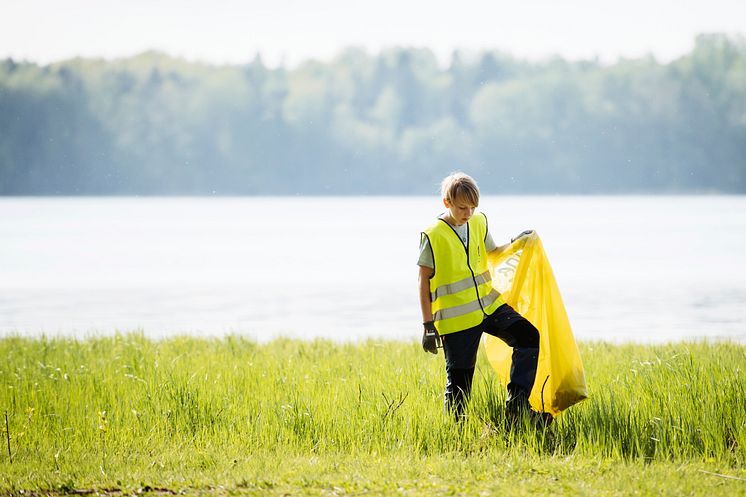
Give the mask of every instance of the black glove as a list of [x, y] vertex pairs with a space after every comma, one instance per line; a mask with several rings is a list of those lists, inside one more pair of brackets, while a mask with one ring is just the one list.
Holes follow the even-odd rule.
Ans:
[[433, 321], [428, 321], [423, 323], [424, 329], [422, 340], [422, 346], [424, 351], [432, 353], [437, 355], [437, 349], [442, 347], [441, 339], [434, 325]]
[[531, 234], [535, 231], [531, 230], [526, 230], [513, 238], [511, 238], [511, 243], [513, 243], [517, 240], [524, 236], [526, 236]]

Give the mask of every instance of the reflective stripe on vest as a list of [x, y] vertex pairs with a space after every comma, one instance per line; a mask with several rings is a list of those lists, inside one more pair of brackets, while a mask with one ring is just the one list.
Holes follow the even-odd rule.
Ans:
[[431, 302], [434, 302], [439, 297], [454, 294], [474, 286], [475, 280], [478, 286], [491, 281], [491, 276], [488, 270], [485, 272], [473, 278], [470, 276], [454, 283], [443, 285], [437, 288], [431, 295]]
[[488, 295], [480, 301], [476, 300], [468, 303], [453, 307], [445, 308], [436, 312], [434, 316], [434, 321], [440, 321], [457, 317], [479, 310], [483, 307], [487, 307], [501, 297], [500, 294], [496, 290], [492, 289]]
[[428, 238], [433, 253], [434, 273], [430, 281], [430, 293], [433, 316], [436, 328], [441, 335], [464, 330], [480, 324], [486, 315], [491, 313], [504, 303], [500, 295], [491, 285], [491, 276], [488, 270], [486, 248], [484, 242], [487, 231], [486, 217], [481, 212], [472, 216], [467, 225], [468, 237], [468, 249], [463, 243], [453, 228], [444, 221], [440, 219], [422, 234]]

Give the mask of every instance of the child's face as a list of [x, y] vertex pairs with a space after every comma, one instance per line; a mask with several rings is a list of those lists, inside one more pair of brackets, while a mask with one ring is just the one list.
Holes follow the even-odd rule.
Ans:
[[443, 199], [445, 207], [449, 210], [449, 214], [455, 225], [463, 225], [471, 218], [474, 213], [476, 206], [472, 205], [464, 200], [456, 199], [450, 201], [447, 199]]

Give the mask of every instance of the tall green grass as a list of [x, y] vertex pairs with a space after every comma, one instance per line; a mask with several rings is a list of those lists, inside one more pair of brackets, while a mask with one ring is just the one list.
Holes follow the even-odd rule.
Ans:
[[324, 457], [399, 458], [451, 454], [507, 456], [514, 454], [642, 461], [715, 462], [724, 467], [743, 468], [746, 460], [746, 346], [732, 343], [681, 343], [665, 345], [613, 345], [605, 343], [580, 343], [590, 398], [562, 414], [549, 429], [507, 429], [503, 413], [504, 391], [481, 355], [467, 419], [458, 424], [442, 411], [443, 358], [424, 354], [417, 343], [371, 341], [357, 344], [279, 339], [263, 345], [235, 336], [219, 339], [177, 338], [154, 340], [135, 334], [81, 340], [58, 338], [27, 339], [15, 337], [0, 339], [0, 423], [7, 412], [12, 462], [3, 436], [0, 468], [6, 475], [21, 474], [26, 481], [72, 473], [91, 482], [124, 464], [132, 471], [172, 471], [185, 465], [209, 470], [224, 467], [238, 458], [280, 453], [288, 457]]

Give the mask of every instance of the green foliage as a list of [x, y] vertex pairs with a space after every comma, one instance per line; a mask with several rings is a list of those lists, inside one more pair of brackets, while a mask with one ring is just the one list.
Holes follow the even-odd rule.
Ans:
[[[37, 488], [63, 493], [91, 485], [106, 486], [186, 486], [222, 485], [228, 478], [237, 488], [315, 488], [338, 484], [354, 489], [367, 485], [385, 492], [397, 479], [426, 492], [458, 484], [459, 474], [467, 474], [475, 488], [483, 488], [485, 475], [494, 472], [503, 485], [539, 470], [534, 486], [553, 478], [582, 483], [595, 480], [615, 466], [608, 476], [611, 488], [621, 488], [636, 472], [678, 471], [687, 466], [741, 475], [746, 461], [746, 392], [743, 345], [728, 343], [688, 343], [654, 346], [581, 343], [591, 398], [563, 413], [547, 431], [527, 426], [508, 430], [503, 413], [504, 393], [482, 356], [467, 419], [459, 425], [442, 411], [443, 358], [424, 354], [415, 343], [369, 341], [358, 344], [341, 344], [323, 340], [309, 342], [280, 339], [263, 345], [234, 336], [221, 339], [175, 338], [158, 341], [136, 335], [84, 339], [4, 337], [0, 342], [0, 407], [8, 416], [13, 463], [2, 450], [0, 489]], [[689, 486], [685, 479], [672, 488], [682, 490]]]
[[265, 67], [260, 58], [243, 66], [212, 66], [188, 62], [153, 52], [115, 61], [75, 59], [47, 66], [0, 60], [0, 194], [366, 194], [431, 193], [442, 175], [459, 168], [475, 173], [487, 192], [746, 192], [746, 43], [741, 37], [702, 35], [688, 55], [664, 65], [651, 58], [619, 61], [607, 67], [592, 61], [568, 62], [557, 58], [533, 64], [498, 53], [484, 53], [473, 59], [456, 52], [448, 68], [440, 68], [429, 50], [395, 49], [374, 57], [358, 50], [348, 50], [329, 63], [308, 62], [295, 69]]

